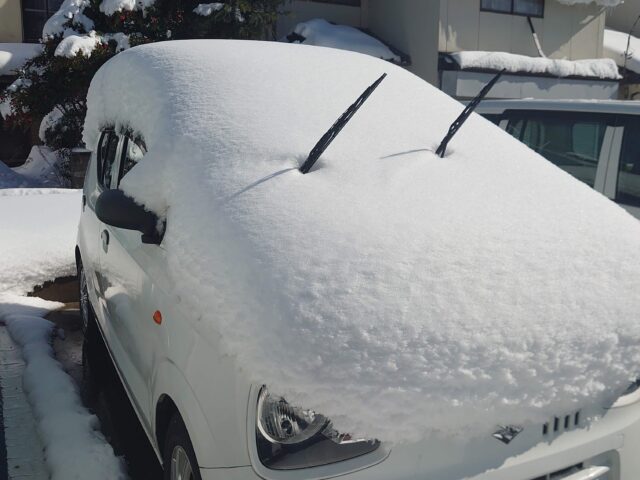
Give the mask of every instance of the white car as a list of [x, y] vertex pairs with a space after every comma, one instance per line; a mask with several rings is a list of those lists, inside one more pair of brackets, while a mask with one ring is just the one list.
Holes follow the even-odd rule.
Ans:
[[[145, 45], [120, 53], [101, 68], [90, 85], [84, 140], [93, 153], [86, 175], [76, 253], [86, 334], [85, 361], [99, 362], [97, 344], [104, 344], [168, 479], [308, 480], [338, 477], [351, 480], [427, 479], [528, 480], [636, 480], [640, 474], [640, 391], [632, 381], [640, 372], [637, 282], [640, 276], [640, 225], [617, 206], [560, 171], [480, 117], [472, 116], [454, 137], [442, 159], [432, 152], [462, 109], [458, 103], [401, 68], [371, 57], [325, 48], [261, 42], [185, 41]], [[302, 173], [307, 153], [340, 114], [377, 78], [378, 86], [307, 175]]]
[[481, 103], [476, 111], [489, 119], [556, 165], [619, 204], [633, 215], [640, 219], [640, 103], [632, 101], [614, 101], [546, 100], [525, 99], [521, 100], [489, 100]]

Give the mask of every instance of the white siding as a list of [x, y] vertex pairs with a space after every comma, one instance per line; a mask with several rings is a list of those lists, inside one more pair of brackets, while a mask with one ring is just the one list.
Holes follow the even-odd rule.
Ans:
[[[365, 16], [366, 12], [366, 8], [330, 4], [305, 0], [287, 0], [283, 6], [283, 10], [288, 13], [279, 17], [277, 25], [277, 37], [280, 38], [291, 32], [297, 23], [302, 22], [316, 18], [322, 18], [335, 23], [349, 25], [357, 27], [366, 27], [366, 21]], [[363, 7], [366, 5], [366, 1], [362, 1]]]
[[[446, 52], [465, 50], [478, 50], [503, 51], [537, 57], [537, 51], [527, 22], [526, 17], [486, 12], [480, 12], [480, 0], [440, 0], [439, 50]], [[533, 23], [546, 55], [555, 58], [579, 59], [602, 57], [602, 34], [604, 26], [605, 9], [594, 4], [587, 5], [567, 6], [553, 0], [546, 0], [544, 18], [534, 18]]]
[[368, 0], [368, 18], [369, 28], [378, 36], [410, 56], [413, 64], [407, 69], [436, 86], [438, 82], [438, 73], [437, 69], [438, 59], [438, 27], [440, 7], [438, 0]]
[[17, 43], [22, 42], [22, 18], [19, 0], [0, 0], [0, 42]]

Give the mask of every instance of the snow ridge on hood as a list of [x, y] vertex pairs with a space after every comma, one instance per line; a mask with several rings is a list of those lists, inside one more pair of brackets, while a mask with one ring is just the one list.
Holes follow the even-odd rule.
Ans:
[[[566, 174], [479, 116], [473, 114], [451, 143], [444, 159], [432, 153], [463, 106], [407, 71], [373, 57], [327, 48], [243, 41], [179, 41], [137, 46], [111, 59], [95, 76], [89, 92], [84, 138], [89, 147], [96, 145], [99, 128], [109, 125], [141, 133], [149, 151], [124, 179], [122, 189], [167, 219], [165, 248], [170, 278], [193, 323], [203, 334], [217, 335], [245, 373], [295, 402], [329, 415], [338, 428], [388, 441], [414, 441], [440, 431], [452, 435], [484, 435], [500, 424], [525, 425], [593, 403], [613, 401], [639, 373], [640, 353], [640, 224], [612, 202]], [[314, 144], [343, 111], [384, 71], [388, 76], [306, 176], [297, 170]]]

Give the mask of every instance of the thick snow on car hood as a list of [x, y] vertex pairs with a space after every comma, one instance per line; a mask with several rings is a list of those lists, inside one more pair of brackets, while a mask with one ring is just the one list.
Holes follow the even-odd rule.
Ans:
[[[596, 402], [611, 402], [640, 372], [640, 223], [607, 199], [560, 170], [479, 116], [473, 115], [452, 142], [444, 159], [432, 153], [463, 106], [402, 68], [367, 56], [332, 49], [271, 43], [222, 41], [181, 41], [137, 47], [116, 56], [101, 68], [91, 84], [84, 141], [95, 147], [99, 128], [110, 124], [142, 134], [149, 152], [123, 181], [123, 189], [168, 220], [164, 241], [170, 276], [191, 320], [201, 331], [220, 335], [226, 348], [253, 381], [267, 384], [290, 400], [329, 415], [340, 428], [390, 441], [417, 440], [435, 432], [485, 434], [500, 424], [525, 425]], [[307, 176], [297, 170], [313, 145], [346, 108], [384, 71], [389, 74]]]

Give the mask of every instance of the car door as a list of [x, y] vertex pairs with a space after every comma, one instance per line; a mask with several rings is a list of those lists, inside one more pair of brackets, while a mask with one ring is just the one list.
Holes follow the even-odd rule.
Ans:
[[[101, 282], [103, 313], [107, 325], [105, 329], [114, 360], [133, 403], [146, 429], [150, 431], [149, 381], [153, 358], [153, 320], [154, 308], [149, 303], [149, 278], [145, 273], [154, 249], [159, 249], [157, 245], [149, 245], [142, 242], [140, 232], [118, 228], [101, 223], [102, 248], [100, 254]], [[103, 180], [103, 188], [117, 188], [122, 178], [135, 164], [143, 154], [141, 147], [127, 138], [120, 136], [115, 160], [109, 173], [105, 172]]]
[[609, 170], [607, 178], [607, 189], [605, 193], [633, 215], [640, 219], [640, 117], [635, 115], [626, 115], [621, 117], [620, 125], [623, 130], [620, 141], [612, 151]]
[[[95, 214], [95, 205], [98, 197], [102, 190], [98, 179], [101, 166], [108, 157], [111, 139], [109, 130], [101, 133], [97, 148], [92, 154], [86, 174], [83, 189], [81, 217], [78, 239], [78, 243], [81, 251], [83, 268], [86, 276], [87, 288], [91, 303], [98, 309], [100, 300], [100, 276], [101, 272], [99, 263], [101, 246], [100, 241], [101, 223]], [[115, 158], [117, 142], [111, 144], [113, 158]]]
[[609, 156], [617, 127], [617, 115], [590, 112], [544, 111], [523, 110], [521, 111], [506, 111], [504, 120], [499, 123], [507, 132], [514, 136], [557, 166], [598, 191], [603, 192]]

